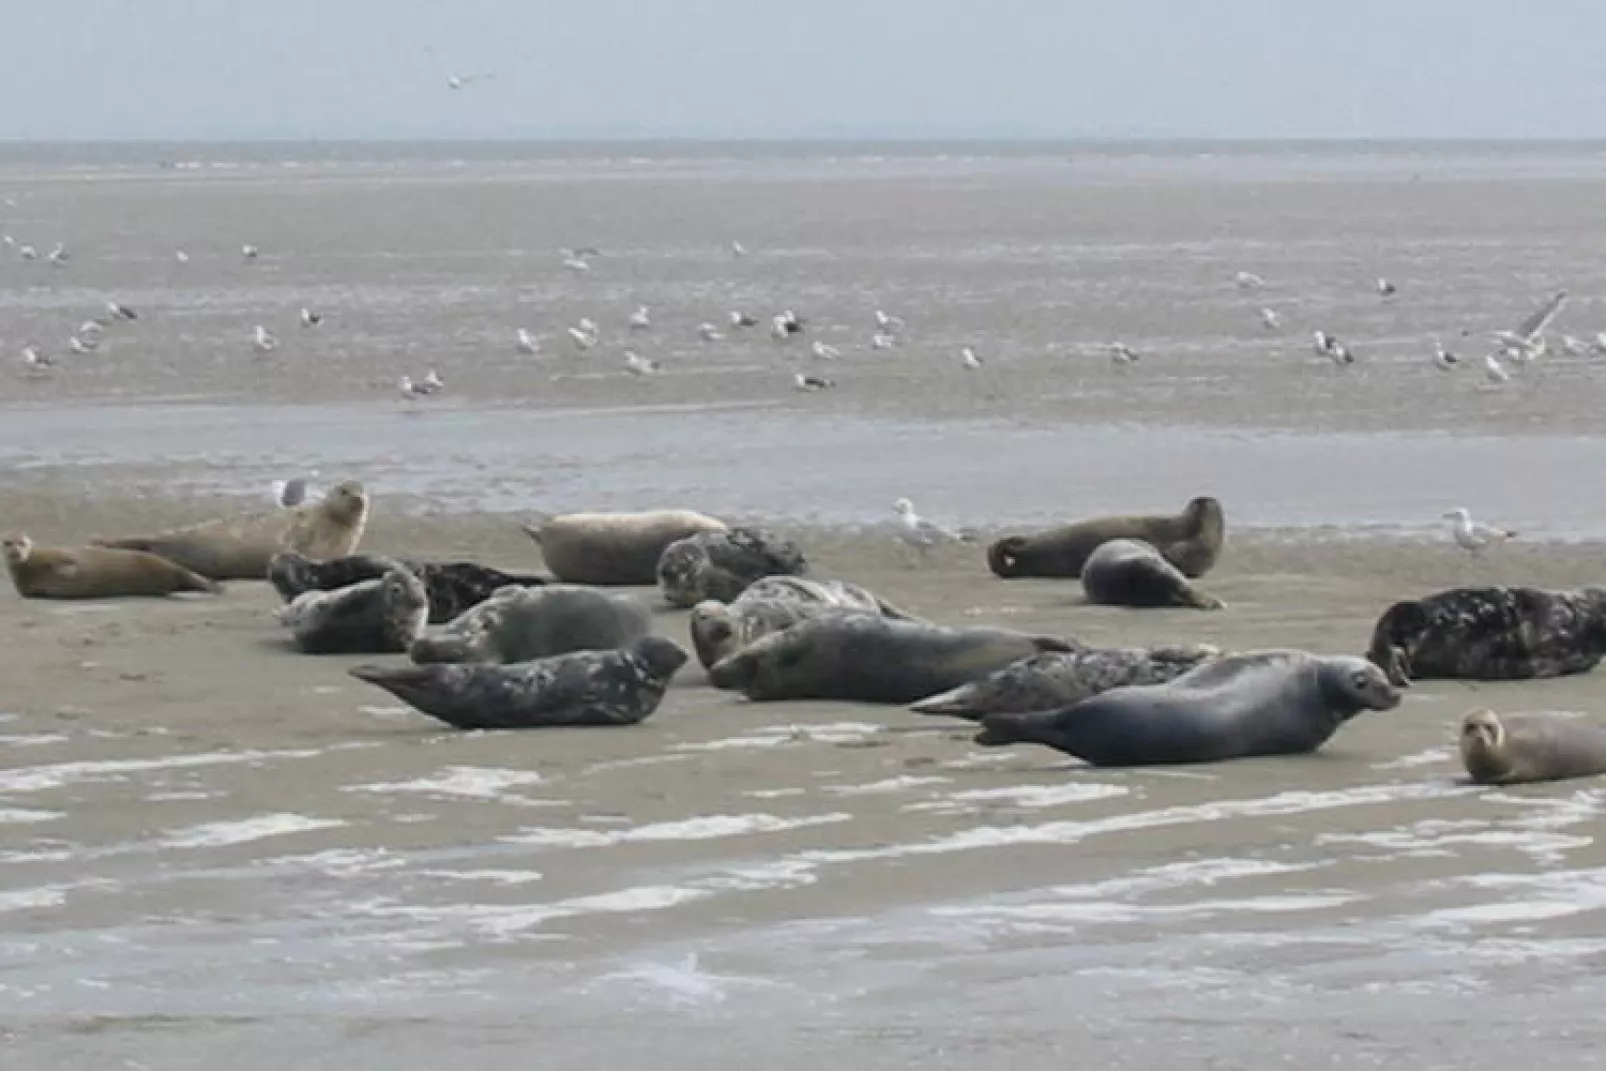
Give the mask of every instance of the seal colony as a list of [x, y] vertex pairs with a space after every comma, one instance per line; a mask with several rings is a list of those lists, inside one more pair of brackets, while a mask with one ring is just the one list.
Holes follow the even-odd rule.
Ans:
[[[478, 730], [635, 725], [654, 715], [690, 656], [684, 646], [654, 632], [655, 616], [644, 596], [610, 587], [655, 588], [666, 615], [684, 608], [687, 634], [712, 686], [759, 702], [806, 698], [906, 706], [916, 715], [943, 715], [978, 722], [977, 745], [1041, 744], [1097, 766], [1142, 766], [1309, 754], [1364, 711], [1394, 711], [1411, 679], [1517, 680], [1589, 672], [1606, 653], [1606, 587], [1556, 591], [1523, 587], [1454, 588], [1390, 605], [1377, 620], [1364, 656], [1286, 649], [1226, 652], [1204, 642], [1097, 648], [1074, 637], [1078, 603], [1065, 600], [1065, 629], [1049, 636], [988, 625], [931, 622], [850, 581], [818, 577], [802, 548], [783, 535], [687, 510], [568, 514], [526, 527], [555, 576], [502, 570], [470, 561], [435, 562], [356, 550], [368, 525], [370, 499], [361, 485], [348, 480], [314, 503], [73, 548], [38, 547], [21, 532], [0, 539], [15, 588], [26, 599], [104, 598], [221, 592], [218, 578], [264, 581], [285, 601], [275, 614], [303, 654], [399, 654], [401, 662], [350, 666], [349, 674], [456, 728]], [[1216, 564], [1225, 544], [1224, 512], [1216, 500], [1200, 497], [1176, 517], [1112, 516], [998, 541], [985, 554], [994, 574], [1078, 579], [1089, 603], [1141, 607], [1178, 625], [1198, 617], [1166, 611], [1227, 608], [1194, 582]], [[1505, 718], [1481, 708], [1466, 715], [1456, 740], [1468, 775], [1481, 784], [1512, 784], [1606, 773], [1606, 728], [1547, 715]]]

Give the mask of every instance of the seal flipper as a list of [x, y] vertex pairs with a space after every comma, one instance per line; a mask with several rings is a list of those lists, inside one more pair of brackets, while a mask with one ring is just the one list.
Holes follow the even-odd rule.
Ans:
[[1033, 722], [1043, 718], [1043, 714], [1001, 713], [990, 713], [981, 718], [982, 728], [972, 738], [975, 744], [985, 747], [1007, 746], [1013, 744], [1039, 742], [1037, 735], [1033, 732]]

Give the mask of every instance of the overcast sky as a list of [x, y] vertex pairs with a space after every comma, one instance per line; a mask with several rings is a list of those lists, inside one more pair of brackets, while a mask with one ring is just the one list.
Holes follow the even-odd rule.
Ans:
[[[945, 0], [0, 0], [7, 57], [0, 69], [0, 139], [513, 137], [1132, 136], [1269, 137], [1606, 137], [1606, 0]], [[451, 92], [447, 77], [482, 72], [495, 76]]]

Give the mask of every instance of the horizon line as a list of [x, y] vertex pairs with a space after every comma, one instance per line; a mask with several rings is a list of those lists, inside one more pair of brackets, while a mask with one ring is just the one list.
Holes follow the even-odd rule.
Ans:
[[1081, 134], [889, 134], [867, 133], [773, 136], [670, 134], [569, 134], [480, 136], [428, 135], [337, 136], [317, 135], [211, 136], [203, 135], [116, 137], [0, 137], [0, 148], [82, 145], [136, 145], [194, 143], [234, 145], [300, 143], [351, 145], [380, 144], [652, 144], [656, 143], [782, 145], [879, 143], [886, 144], [973, 143], [984, 144], [1134, 144], [1159, 143], [1242, 144], [1395, 144], [1408, 145], [1521, 144], [1550, 144], [1561, 145], [1606, 143], [1606, 134], [1591, 136], [1460, 135], [1456, 136], [1362, 135]]

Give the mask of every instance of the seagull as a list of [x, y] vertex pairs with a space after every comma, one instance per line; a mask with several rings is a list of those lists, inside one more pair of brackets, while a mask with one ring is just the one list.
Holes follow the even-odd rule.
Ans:
[[69, 348], [75, 353], [82, 355], [94, 351], [98, 346], [99, 342], [98, 338], [84, 338], [74, 335], [69, 338]]
[[478, 73], [466, 75], [451, 75], [446, 80], [447, 87], [452, 90], [460, 90], [476, 82], [494, 77], [493, 73]]
[[1568, 298], [1568, 291], [1560, 290], [1542, 306], [1528, 317], [1513, 330], [1492, 332], [1492, 337], [1503, 344], [1508, 354], [1519, 360], [1532, 359], [1518, 355], [1529, 354], [1542, 340], [1543, 333], [1554, 319]]
[[579, 350], [584, 351], [594, 346], [597, 340], [595, 335], [577, 326], [567, 327], [567, 333]]
[[1502, 366], [1494, 354], [1484, 356], [1485, 376], [1490, 383], [1497, 386], [1508, 382], [1510, 378], [1510, 372]]
[[1595, 354], [1606, 354], [1606, 332], [1598, 332], [1592, 341], [1592, 349]]
[[291, 509], [304, 503], [308, 496], [308, 485], [306, 479], [298, 477], [287, 480], [273, 480], [271, 487], [273, 501], [282, 508]]
[[705, 322], [699, 325], [698, 330], [698, 334], [703, 341], [713, 342], [722, 340], [724, 336], [713, 323]]
[[1397, 289], [1395, 285], [1385, 278], [1379, 277], [1376, 281], [1376, 288], [1380, 296], [1387, 297], [1393, 296], [1397, 293]]
[[794, 390], [811, 392], [833, 388], [837, 385], [835, 380], [824, 377], [795, 372], [794, 379]]
[[930, 548], [939, 542], [957, 541], [957, 536], [935, 524], [918, 516], [911, 501], [906, 498], [898, 498], [893, 507], [899, 519], [898, 537], [907, 545], [914, 548], [923, 559]]
[[100, 336], [103, 332], [104, 326], [100, 319], [96, 318], [92, 318], [81, 323], [77, 331], [78, 336], [86, 338]]
[[1260, 320], [1267, 329], [1274, 330], [1278, 329], [1281, 325], [1281, 319], [1276, 311], [1268, 307], [1264, 307], [1259, 310]]
[[742, 243], [738, 240], [733, 240], [730, 244], [730, 249], [733, 255], [737, 257], [745, 256], [747, 252]]
[[1317, 354], [1328, 357], [1337, 365], [1348, 365], [1354, 363], [1355, 358], [1341, 343], [1324, 331], [1318, 329], [1314, 334], [1314, 347]]
[[1434, 336], [1434, 342], [1435, 350], [1433, 358], [1434, 365], [1441, 370], [1450, 371], [1460, 362], [1460, 358], [1455, 354], [1447, 350], [1438, 336]]
[[0, 244], [8, 248], [12, 248], [16, 246], [16, 240], [10, 233], [5, 234], [0, 234]]
[[626, 369], [631, 373], [638, 376], [650, 375], [659, 371], [659, 364], [654, 360], [643, 358], [631, 351], [626, 350], [624, 354]]
[[36, 248], [31, 244], [23, 244], [18, 249], [19, 254], [23, 260], [34, 260], [38, 258], [38, 253]]
[[24, 363], [31, 368], [42, 368], [53, 367], [54, 361], [49, 357], [41, 353], [35, 345], [27, 345], [22, 351], [22, 358]]
[[896, 346], [896, 336], [888, 332], [878, 332], [873, 335], [871, 344], [873, 349], [880, 350], [890, 349]]
[[434, 369], [430, 369], [422, 381], [414, 382], [409, 376], [403, 375], [398, 383], [404, 396], [411, 398], [421, 397], [435, 394], [444, 388], [444, 382]]
[[755, 326], [757, 321], [754, 317], [738, 310], [734, 310], [729, 313], [729, 322], [732, 327], [737, 328], [746, 328]]
[[1517, 537], [1517, 532], [1496, 528], [1472, 520], [1467, 508], [1458, 508], [1443, 514], [1443, 518], [1452, 521], [1450, 532], [1455, 543], [1474, 557], [1480, 557], [1484, 547]]
[[105, 304], [105, 309], [111, 316], [125, 320], [132, 321], [138, 318], [137, 313], [129, 307], [109, 299]]
[[905, 322], [901, 317], [893, 316], [880, 309], [876, 309], [874, 314], [879, 328], [889, 333], [903, 327]]
[[788, 308], [772, 318], [772, 334], [779, 338], [784, 339], [790, 335], [802, 333], [804, 321]]
[[255, 328], [253, 344], [258, 353], [265, 353], [274, 351], [278, 344], [277, 338], [262, 325], [258, 324]]
[[63, 242], [58, 241], [48, 255], [48, 259], [54, 264], [59, 267], [64, 266], [70, 256]]
[[322, 323], [323, 315], [307, 307], [303, 307], [300, 311], [299, 317], [302, 326], [307, 328], [314, 327]]
[[961, 362], [964, 367], [969, 370], [978, 370], [982, 368], [983, 364], [983, 360], [978, 356], [973, 348], [969, 346], [964, 346], [961, 351]]
[[588, 260], [580, 256], [566, 256], [562, 262], [563, 266], [573, 272], [578, 273], [586, 273], [591, 270], [591, 266]]
[[518, 352], [529, 355], [534, 355], [540, 351], [540, 343], [524, 328], [518, 328], [516, 332], [516, 348]]
[[254, 245], [248, 243], [242, 246], [242, 256], [246, 259], [256, 259], [259, 254], [259, 249]]
[[631, 330], [645, 330], [650, 328], [651, 324], [649, 307], [641, 304], [629, 318], [628, 325]]
[[1265, 286], [1265, 280], [1259, 275], [1245, 271], [1238, 271], [1234, 278], [1235, 285], [1241, 289], [1256, 289]]
[[1590, 351], [1590, 346], [1582, 340], [1568, 334], [1562, 334], [1561, 339], [1562, 349], [1571, 356], [1587, 356]]
[[817, 340], [811, 344], [811, 352], [815, 358], [825, 360], [834, 360], [840, 357], [840, 351], [836, 348]]
[[182, 249], [177, 249], [174, 254], [175, 260], [180, 263], [188, 263], [190, 258], [186, 251]]
[[1125, 366], [1137, 362], [1141, 357], [1122, 342], [1118, 341], [1110, 345], [1113, 362], [1118, 366]]

